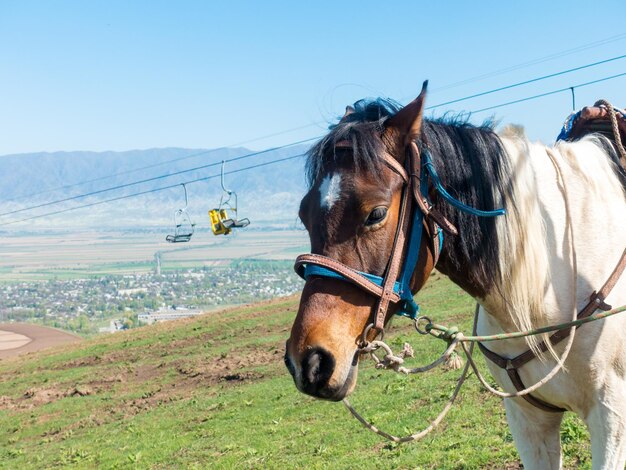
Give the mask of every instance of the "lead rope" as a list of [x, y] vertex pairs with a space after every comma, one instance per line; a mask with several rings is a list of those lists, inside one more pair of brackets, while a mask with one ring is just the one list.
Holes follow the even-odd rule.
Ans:
[[[470, 365], [469, 360], [465, 365], [454, 390], [447, 403], [437, 417], [425, 428], [421, 431], [401, 437], [395, 436], [379, 429], [357, 412], [347, 399], [343, 399], [343, 403], [354, 417], [367, 428], [373, 432], [387, 439], [397, 443], [402, 443], [420, 440], [428, 434], [443, 420], [450, 410], [457, 397], [466, 378]], [[433, 368], [440, 364], [448, 358], [460, 340], [454, 339], [441, 357], [429, 365], [412, 369], [399, 371], [406, 374], [424, 372]], [[478, 316], [478, 306], [477, 304], [474, 322], [475, 329]], [[473, 353], [474, 344], [470, 343], [469, 354]], [[392, 351], [385, 343], [386, 351]], [[377, 341], [372, 343], [382, 343], [382, 341]]]
[[[491, 393], [503, 398], [514, 398], [531, 393], [547, 383], [564, 367], [564, 363], [568, 358], [574, 340], [576, 327], [571, 325], [567, 344], [560, 358], [556, 358], [557, 363], [545, 377], [533, 385], [521, 391], [510, 393], [502, 392], [490, 386], [480, 372], [473, 359], [474, 342], [470, 342], [469, 349], [466, 345], [463, 334], [459, 332], [452, 332], [453, 337], [449, 336], [449, 345], [445, 352], [439, 358], [429, 365], [412, 369], [408, 369], [402, 366], [403, 357], [393, 355], [390, 347], [381, 341], [374, 341], [365, 345], [362, 349], [363, 352], [369, 352], [376, 362], [376, 367], [391, 369], [404, 374], [425, 372], [439, 365], [452, 355], [456, 346], [460, 343], [467, 360], [453, 393], [439, 415], [423, 430], [403, 437], [398, 437], [381, 430], [368, 421], [355, 410], [347, 399], [342, 400], [344, 404], [350, 412], [360, 423], [373, 432], [387, 439], [397, 443], [410, 442], [420, 440], [428, 434], [443, 420], [450, 410], [466, 378], [470, 366], [483, 386]], [[558, 185], [563, 195], [570, 242], [570, 254], [572, 262], [572, 272], [573, 284], [572, 295], [573, 315], [572, 322], [577, 321], [577, 258], [574, 240], [574, 234], [568, 193], [560, 166], [552, 152], [548, 149], [547, 154], [555, 169]], [[477, 333], [477, 325], [480, 305], [476, 304], [472, 332], [474, 337]], [[379, 348], [383, 348], [387, 354], [382, 361], [375, 356], [374, 351]]]

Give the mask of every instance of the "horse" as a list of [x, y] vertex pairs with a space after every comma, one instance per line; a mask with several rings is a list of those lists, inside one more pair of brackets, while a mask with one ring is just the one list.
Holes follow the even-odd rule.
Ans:
[[[626, 245], [626, 178], [614, 143], [602, 135], [592, 133], [572, 142], [561, 141], [552, 146], [529, 142], [521, 132], [496, 132], [492, 123], [473, 125], [457, 117], [425, 119], [423, 115], [427, 81], [417, 99], [403, 107], [388, 99], [364, 99], [346, 108], [346, 113], [308, 153], [306, 169], [309, 189], [301, 201], [299, 216], [309, 234], [312, 253], [297, 262], [298, 271], [306, 278], [297, 314], [286, 344], [285, 363], [299, 391], [324, 400], [340, 401], [356, 387], [362, 345], [382, 332], [394, 313], [416, 310], [410, 303], [436, 268], [478, 302], [477, 332], [482, 336], [568, 322], [580, 311], [626, 304], [626, 276], [620, 278], [616, 266]], [[559, 345], [534, 336], [487, 344], [490, 352], [507, 363], [530, 349], [536, 357], [515, 371], [523, 384], [537, 383], [553, 370], [566, 347], [570, 353], [554, 377], [531, 394], [534, 400], [553, 409], [544, 409], [520, 396], [504, 399], [508, 424], [525, 469], [561, 468], [560, 427], [565, 410], [579, 414], [590, 430], [593, 468], [624, 468], [626, 457], [626, 343], [620, 336], [626, 329], [626, 316], [619, 315], [584, 325]], [[501, 388], [510, 393], [517, 391], [507, 370], [488, 359], [489, 370]], [[590, 296], [610, 277], [612, 290], [590, 303]], [[505, 215], [493, 217], [500, 208]]]

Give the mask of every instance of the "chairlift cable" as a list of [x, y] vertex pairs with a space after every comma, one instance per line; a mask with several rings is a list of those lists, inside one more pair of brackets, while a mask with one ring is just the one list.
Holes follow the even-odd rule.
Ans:
[[[79, 199], [148, 182], [170, 177], [219, 165], [220, 163], [215, 162], [213, 163], [179, 171], [174, 173], [162, 175], [138, 181], [99, 190], [75, 196], [10, 211], [2, 213], [0, 213], [0, 217], [39, 208]], [[581, 88], [586, 86], [620, 77], [626, 75], [626, 73], [622, 73], [576, 85], [573, 87], [568, 87], [496, 105], [472, 111], [470, 113], [476, 113], [494, 109], [555, 94], [574, 88]], [[225, 161], [230, 162], [244, 159], [264, 153], [296, 145], [306, 143], [318, 139], [320, 136], [310, 138], [276, 147], [275, 147], [233, 158]], [[431, 109], [441, 105], [435, 105], [425, 109]], [[625, 55], [613, 59], [626, 57]], [[472, 98], [477, 95], [471, 95]]]
[[[501, 87], [470, 95], [453, 100], [426, 107], [428, 110], [486, 95], [554, 77], [602, 64], [625, 58], [626, 54], [577, 67], [559, 72]], [[15, 198], [3, 200], [7, 202], [27, 198], [41, 194], [69, 188], [147, 169], [211, 153], [221, 149], [213, 149], [204, 151], [152, 165], [114, 174], [59, 187]], [[158, 176], [151, 179], [138, 181], [81, 195], [24, 208], [0, 214], [0, 216], [8, 215], [75, 199], [79, 199], [87, 196], [138, 184], [199, 169], [206, 168], [206, 166], [202, 166], [167, 175]], [[256, 155], [312, 141], [322, 136], [317, 136], [311, 138], [251, 153], [238, 158]], [[239, 145], [305, 128], [323, 123], [323, 121], [317, 121], [310, 124], [281, 131], [258, 138], [234, 144]], [[621, 34], [613, 38], [621, 37]], [[227, 161], [235, 161], [235, 158]]]
[[461, 98], [444, 102], [433, 106], [426, 107], [427, 110], [447, 105], [456, 103], [478, 97], [484, 96], [498, 92], [514, 88], [528, 84], [552, 78], [573, 72], [585, 69], [618, 60], [626, 58], [626, 54], [588, 64], [581, 66], [558, 72], [527, 80], [504, 86], [483, 92], [478, 93]]
[[[166, 186], [143, 191], [131, 194], [94, 202], [51, 212], [8, 222], [0, 223], [0, 226], [4, 226], [36, 219], [68, 212], [80, 209], [117, 201], [170, 189], [178, 186], [182, 183], [178, 183]], [[273, 160], [230, 171], [225, 174], [233, 174], [254, 169], [265, 166], [286, 161], [305, 156], [307, 154], [300, 154]], [[186, 181], [185, 184], [187, 185], [202, 181], [206, 181], [221, 176], [218, 174], [214, 174], [209, 176]]]
[[[169, 189], [181, 185], [178, 183], [173, 185], [157, 188], [127, 195], [87, 204], [17, 220], [3, 223], [0, 223], [0, 226], [4, 226], [36, 219], [44, 217], [63, 213], [79, 209], [116, 201]], [[621, 77], [626, 76], [626, 72], [583, 83], [571, 87], [567, 87], [536, 95], [472, 111], [469, 112], [473, 114], [511, 105], [567, 91], [573, 88], [579, 88]], [[306, 155], [306, 153], [269, 161], [227, 172], [224, 174], [232, 174], [257, 168], [272, 164], [290, 160]], [[185, 184], [192, 184], [196, 182], [209, 180], [220, 176], [222, 173], [211, 175], [207, 177], [199, 178], [185, 182]], [[246, 156], [242, 156], [228, 161], [246, 158]], [[204, 166], [204, 168], [217, 165], [218, 163]], [[174, 175], [164, 175], [168, 177]]]
[[491, 72], [461, 80], [432, 90], [434, 92], [442, 91], [489, 78], [531, 66], [540, 64], [552, 60], [614, 42], [626, 39], [626, 33], [620, 33], [620, 34], [578, 46], [573, 48], [558, 52], [542, 57]]
[[[161, 162], [116, 173], [57, 187], [25, 195], [2, 200], [6, 202], [30, 198], [39, 195], [60, 190], [66, 189], [115, 177], [138, 172], [144, 170], [149, 169], [168, 164], [177, 162], [227, 149], [269, 138], [278, 136], [315, 125], [319, 125], [322, 121], [318, 121], [306, 125], [295, 127], [239, 142], [225, 146], [194, 153], [184, 156]], [[283, 146], [276, 147], [266, 150], [260, 151], [262, 152], [279, 149], [298, 144], [296, 143], [290, 143]]]
[[[90, 196], [99, 194], [140, 184], [158, 180], [175, 176], [186, 173], [216, 166], [221, 164], [221, 162], [215, 162], [208, 164], [199, 166], [192, 168], [140, 180], [82, 194], [35, 205], [6, 212], [0, 214], [0, 216], [5, 216], [31, 210], [61, 203], [84, 198]], [[318, 139], [319, 135], [315, 137], [306, 139], [284, 145], [246, 154], [226, 160], [228, 162], [233, 162], [246, 159], [251, 157], [292, 146], [309, 142]]]
[[523, 98], [503, 103], [496, 105], [483, 108], [476, 110], [470, 112], [473, 114], [511, 105], [555, 94], [560, 93], [574, 89], [585, 87], [589, 85], [598, 83], [613, 79], [624, 76], [626, 76], [626, 72], [614, 75], [568, 87], [563, 88]]

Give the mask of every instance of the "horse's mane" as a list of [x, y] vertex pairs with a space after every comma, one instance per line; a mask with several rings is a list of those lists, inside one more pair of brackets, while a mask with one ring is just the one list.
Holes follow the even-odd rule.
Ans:
[[[469, 206], [485, 210], [492, 210], [502, 207], [509, 211], [515, 208], [506, 207], [507, 195], [510, 191], [510, 173], [509, 160], [500, 140], [490, 122], [477, 126], [468, 123], [466, 119], [445, 117], [437, 120], [426, 120], [423, 131], [422, 151], [429, 150], [440, 178], [452, 196]], [[445, 247], [448, 254], [446, 261], [449, 265], [445, 271], [458, 272], [463, 269], [467, 278], [465, 288], [475, 296], [482, 297], [493, 287], [495, 281], [500, 278], [499, 247], [500, 239], [496, 230], [498, 219], [491, 217], [478, 217], [464, 213], [443, 202], [436, 207], [458, 228], [460, 235], [455, 242]]]
[[616, 174], [626, 191], [626, 167], [622, 166], [616, 146], [618, 145], [615, 140], [604, 135], [598, 133], [596, 134], [590, 134], [595, 138], [598, 145], [604, 152], [612, 163]]

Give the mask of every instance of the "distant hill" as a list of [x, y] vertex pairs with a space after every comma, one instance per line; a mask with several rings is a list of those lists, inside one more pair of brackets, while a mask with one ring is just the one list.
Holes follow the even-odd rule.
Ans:
[[[0, 157], [0, 212], [7, 212], [155, 177], [214, 163], [215, 166], [58, 204], [0, 217], [0, 223], [127, 195], [213, 175], [219, 175], [221, 162], [253, 152], [245, 148], [198, 149], [166, 148], [120, 152], [64, 152], [9, 155]], [[304, 157], [285, 162], [266, 166], [226, 176], [226, 186], [238, 193], [240, 216], [250, 217], [257, 228], [293, 226], [296, 220], [298, 203], [305, 190]], [[0, 227], [0, 231], [32, 229], [59, 229], [69, 226], [80, 228], [141, 228], [160, 227], [170, 224], [173, 212], [184, 203], [183, 189], [179, 187], [38, 219], [29, 222]], [[219, 203], [221, 191], [219, 177], [188, 185], [190, 213], [195, 222], [201, 225], [207, 224], [207, 211]], [[302, 153], [308, 149], [306, 145], [269, 152], [226, 165], [226, 172]], [[145, 170], [133, 171], [148, 166]]]

